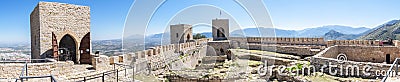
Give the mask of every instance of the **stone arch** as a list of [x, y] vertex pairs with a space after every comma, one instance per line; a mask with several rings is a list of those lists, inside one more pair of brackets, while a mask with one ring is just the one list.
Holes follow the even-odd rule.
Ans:
[[225, 50], [222, 48], [220, 48], [219, 51], [221, 54], [225, 54]]
[[[211, 25], [211, 26], [213, 30], [212, 31], [214, 32], [215, 30], [215, 34], [213, 33], [213, 40], [227, 40], [229, 35], [230, 34], [225, 34], [225, 29], [221, 27], [216, 27], [218, 26]], [[229, 30], [229, 27], [228, 28]]]
[[91, 57], [90, 52], [91, 54], [91, 49], [90, 45], [91, 47], [90, 40], [91, 42], [90, 36], [90, 32], [84, 35], [84, 36], [81, 40], [79, 48], [80, 58], [79, 60], [81, 64], [91, 64]]
[[188, 33], [186, 36], [187, 43], [191, 38], [190, 34], [191, 36], [191, 34]]
[[234, 59], [233, 58], [233, 55], [231, 50], [227, 50], [226, 55], [227, 55], [227, 59], [230, 60]]
[[[59, 32], [55, 32], [53, 33], [57, 36], [63, 36], [67, 35], [71, 36], [75, 39], [77, 43], [80, 43], [79, 41], [82, 39], [80, 38], [76, 35], [76, 33], [69, 31], [71, 30], [67, 30], [65, 31]], [[61, 40], [62, 39], [57, 39], [57, 42], [60, 42]], [[76, 44], [78, 45], [80, 44]]]
[[78, 54], [77, 51], [78, 45], [75, 37], [74, 37], [69, 34], [67, 34], [63, 36], [60, 40], [58, 48], [59, 48], [59, 60], [62, 61], [70, 61], [68, 60], [75, 62], [73, 63], [78, 63], [78, 59], [77, 58]]
[[206, 51], [206, 56], [217, 56], [217, 52], [214, 47], [207, 45], [206, 48], [207, 48]]
[[224, 32], [225, 32], [223, 28], [218, 28], [217, 32], [217, 36], [218, 38], [222, 37], [226, 38]]

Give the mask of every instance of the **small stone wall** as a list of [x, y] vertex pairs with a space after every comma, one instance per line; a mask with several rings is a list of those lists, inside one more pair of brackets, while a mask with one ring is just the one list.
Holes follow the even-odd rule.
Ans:
[[228, 40], [225, 40], [221, 41], [211, 41], [206, 44], [214, 49], [215, 50], [209, 50], [206, 52], [215, 52], [215, 54], [219, 56], [220, 55], [225, 55], [229, 48], [231, 48], [230, 43], [230, 41]]
[[[310, 58], [311, 65], [315, 67], [316, 71], [318, 71], [326, 73], [331, 75], [342, 76], [360, 77], [365, 78], [372, 78], [381, 77], [386, 74], [386, 71], [390, 68], [391, 64], [382, 63], [386, 61], [385, 57], [387, 53], [391, 56], [390, 61], [393, 62], [395, 58], [400, 57], [399, 52], [399, 48], [394, 46], [358, 46], [352, 45], [354, 46], [335, 45], [337, 46], [332, 46], [327, 48], [316, 55]], [[338, 60], [337, 57], [340, 54], [344, 54], [347, 58], [347, 60]], [[356, 75], [345, 74], [348, 73], [356, 73], [360, 73]], [[357, 70], [352, 70], [352, 69], [356, 69]]]
[[249, 48], [247, 49], [258, 50], [262, 50], [274, 52], [289, 54], [291, 54], [303, 56], [312, 56], [318, 53], [323, 49], [324, 49], [324, 46], [290, 46], [274, 45], [269, 45], [265, 44], [267, 45], [255, 44], [249, 44]]
[[398, 47], [392, 46], [358, 46], [352, 45], [354, 46], [333, 46], [329, 48], [320, 54], [316, 56], [330, 58], [332, 58], [336, 59], [339, 54], [344, 54], [346, 55], [348, 60], [350, 61], [367, 62], [382, 63], [386, 61], [386, 55], [390, 55], [390, 63], [394, 62], [395, 58], [400, 58], [400, 52]]
[[337, 76], [354, 77], [358, 77], [375, 79], [377, 77], [381, 77], [384, 75], [386, 75], [386, 72], [390, 67], [392, 65], [388, 64], [375, 63], [367, 62], [362, 62], [346, 61], [342, 61], [335, 59], [331, 58], [317, 57], [312, 57], [310, 61], [311, 64], [312, 65], [306, 68], [312, 68], [310, 67], [314, 66], [317, 72], [322, 72], [326, 74]]
[[93, 57], [92, 60], [92, 65], [94, 69], [99, 70], [105, 70], [111, 68], [110, 64], [112, 64], [109, 62], [114, 60], [109, 57], [104, 55], [100, 55], [99, 57]]
[[[56, 77], [64, 77], [76, 72], [77, 71], [72, 69], [74, 69], [73, 66], [74, 63], [72, 61], [69, 61], [65, 62], [59, 62], [41, 63], [29, 63], [28, 66], [28, 76], [40, 76], [49, 75], [53, 75]], [[10, 78], [14, 79], [15, 78], [19, 78], [20, 75], [23, 68], [25, 64], [23, 63], [7, 63], [5, 64], [0, 64], [0, 78]], [[24, 76], [26, 76], [25, 73], [24, 71]]]

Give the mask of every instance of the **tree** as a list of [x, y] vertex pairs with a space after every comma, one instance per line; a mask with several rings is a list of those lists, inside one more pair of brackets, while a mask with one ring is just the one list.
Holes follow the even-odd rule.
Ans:
[[206, 36], [199, 33], [196, 33], [198, 34], [194, 35], [193, 39], [197, 39], [206, 38]]

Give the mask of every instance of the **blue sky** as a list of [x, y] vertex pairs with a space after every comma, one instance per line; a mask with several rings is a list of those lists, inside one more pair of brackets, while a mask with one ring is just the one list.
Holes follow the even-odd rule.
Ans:
[[[292, 29], [296, 30], [327, 25], [343, 25], [355, 27], [365, 27], [372, 28], [387, 21], [400, 18], [400, 12], [398, 8], [400, 8], [400, 0], [323, 0], [263, 0], [269, 12], [274, 27], [282, 29]], [[128, 14], [131, 4], [135, 1], [131, 0], [43, 0], [46, 1], [68, 3], [89, 6], [91, 7], [91, 30], [93, 40], [116, 39], [121, 38], [124, 30], [125, 19]], [[0, 3], [0, 11], [3, 11], [0, 15], [0, 43], [26, 42], [30, 42], [30, 36], [29, 15], [38, 2], [40, 0], [2, 0]], [[243, 13], [240, 9], [236, 9], [236, 7], [231, 7], [231, 1], [226, 1], [222, 2], [214, 2], [211, 4], [218, 4], [227, 11], [237, 13]], [[147, 33], [162, 33], [166, 28], [161, 25], [160, 29], [156, 26], [152, 28], [152, 32]], [[165, 9], [179, 9], [179, 6], [166, 6], [163, 11], [169, 11]], [[154, 16], [159, 18], [157, 19], [169, 18], [168, 15], [162, 16], [163, 12], [160, 16]], [[235, 15], [235, 18], [246, 18], [245, 15], [239, 15], [240, 16]], [[182, 0], [171, 0], [174, 2], [178, 2]], [[208, 3], [206, 1], [200, 3]], [[215, 13], [214, 11], [209, 13]]]
[[[125, 18], [133, 1], [131, 0], [40, 0], [40, 1], [57, 2], [74, 4], [81, 5], [90, 6], [91, 10], [91, 32], [93, 40], [114, 39], [121, 38], [122, 34]], [[28, 42], [30, 42], [30, 21], [29, 16], [32, 11], [39, 1], [39, 0], [2, 0], [0, 3], [0, 11], [2, 11], [0, 14], [0, 43]]]
[[400, 18], [400, 10], [399, 12], [400, 5], [397, 4], [400, 3], [400, 0], [267, 0], [265, 4], [267, 5], [270, 14], [274, 24], [274, 27], [286, 29], [302, 29], [312, 27], [316, 27], [326, 25], [343, 25], [355, 27], [363, 27], [372, 28], [387, 21]]

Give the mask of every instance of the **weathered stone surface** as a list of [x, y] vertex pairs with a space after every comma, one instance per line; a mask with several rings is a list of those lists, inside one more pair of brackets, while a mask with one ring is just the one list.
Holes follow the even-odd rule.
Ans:
[[207, 51], [207, 55], [213, 54], [218, 55], [226, 55], [226, 51], [227, 52], [230, 47], [231, 49], [230, 42], [229, 40], [224, 40], [222, 41], [210, 41], [207, 43], [208, 47], [209, 45], [211, 49], [208, 49]]
[[354, 45], [350, 46], [333, 46], [329, 48], [326, 49], [317, 55], [315, 56], [322, 57], [331, 58], [336, 59], [339, 54], [344, 54], [346, 55], [348, 60], [351, 61], [364, 62], [368, 62], [381, 63], [386, 62], [387, 59], [386, 58], [387, 55], [390, 56], [390, 63], [393, 62], [394, 62], [395, 58], [396, 58], [400, 57], [400, 50], [398, 47], [392, 46], [359, 46]]
[[193, 39], [192, 26], [187, 24], [178, 24], [176, 25], [170, 25], [170, 40], [171, 44], [176, 44], [181, 43], [188, 42], [188, 41]]
[[213, 19], [212, 22], [212, 36], [214, 41], [221, 40], [227, 40], [230, 35], [229, 30], [229, 19]]
[[93, 57], [92, 60], [92, 65], [96, 70], [100, 70], [109, 69], [110, 67], [110, 59], [112, 58], [104, 55], [100, 55], [99, 57]]
[[[73, 62], [72, 61], [69, 61], [65, 62], [57, 62], [39, 63], [28, 63], [28, 67], [27, 72], [28, 70], [28, 76], [38, 76], [51, 75], [63, 77], [72, 73], [74, 73], [72, 69]], [[18, 78], [20, 75], [23, 68], [25, 64], [23, 63], [10, 63], [6, 64], [0, 64], [0, 78]], [[25, 73], [24, 71], [24, 76], [26, 76]]]
[[[90, 37], [90, 8], [87, 6], [82, 6], [62, 3], [52, 2], [39, 2], [38, 4], [32, 12], [30, 16], [31, 28], [31, 43], [32, 59], [38, 59], [46, 57], [46, 55], [52, 55], [54, 50], [53, 38], [57, 38], [56, 42], [59, 46], [60, 41], [63, 37], [68, 35], [73, 38], [76, 45], [74, 52], [76, 52], [76, 60], [73, 60], [77, 62], [82, 59], [84, 63], [90, 63], [90, 54], [91, 50], [90, 45], [91, 44]], [[89, 52], [86, 52], [86, 48], [90, 50]], [[84, 55], [79, 55], [83, 52]], [[55, 37], [52, 37], [54, 33]], [[85, 39], [85, 37], [88, 38], [89, 39]]]

